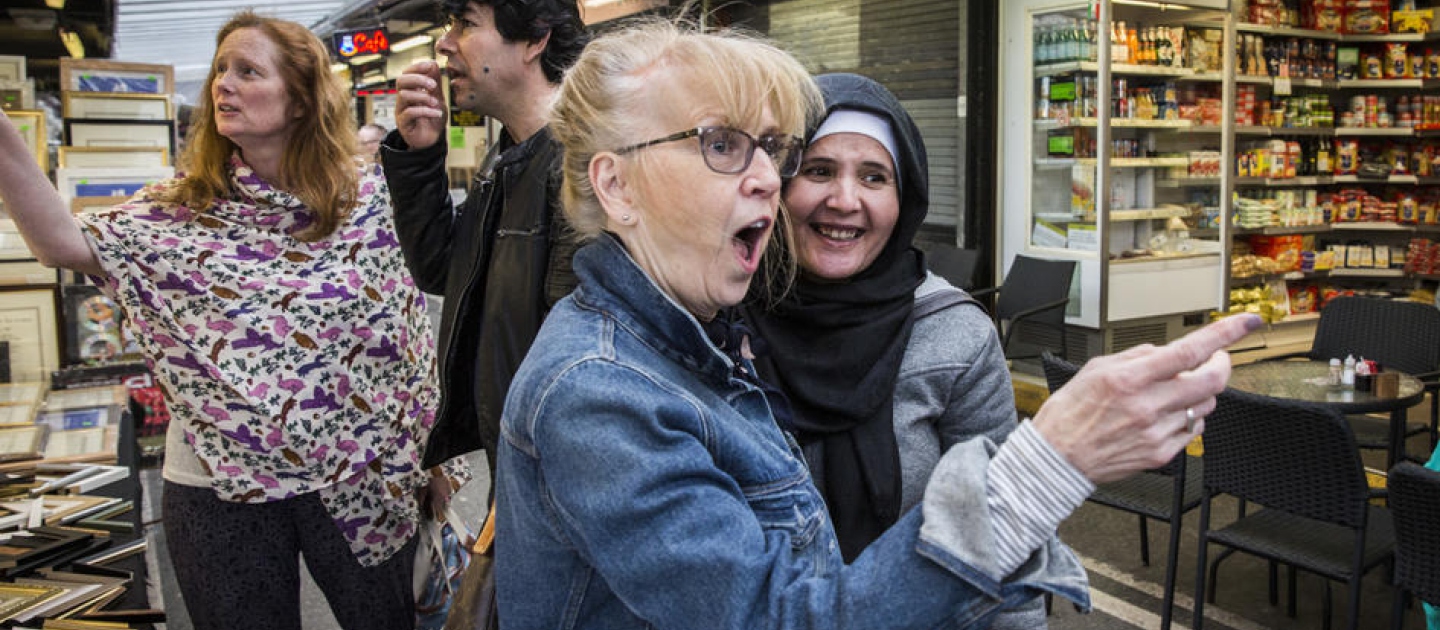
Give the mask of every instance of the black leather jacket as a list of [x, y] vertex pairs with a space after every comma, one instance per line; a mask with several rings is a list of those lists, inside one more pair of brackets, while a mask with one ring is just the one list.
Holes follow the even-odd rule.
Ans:
[[502, 133], [502, 141], [491, 149], [464, 202], [456, 209], [451, 202], [445, 164], [447, 149], [444, 139], [427, 149], [410, 151], [398, 132], [391, 132], [382, 145], [381, 157], [395, 212], [395, 223], [407, 266], [421, 291], [445, 297], [438, 340], [441, 401], [434, 429], [426, 446], [423, 465], [429, 467], [483, 447], [493, 473], [500, 416], [509, 385], [550, 307], [576, 285], [570, 262], [575, 248], [559, 208], [560, 162], [562, 150], [545, 127], [518, 146]]

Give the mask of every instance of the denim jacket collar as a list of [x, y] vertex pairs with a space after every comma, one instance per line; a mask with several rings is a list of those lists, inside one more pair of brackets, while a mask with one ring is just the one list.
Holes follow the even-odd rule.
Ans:
[[574, 269], [581, 283], [574, 294], [578, 305], [602, 311], [652, 345], [660, 353], [697, 373], [721, 383], [727, 381], [735, 366], [733, 361], [711, 343], [698, 320], [658, 287], [646, 272], [641, 269], [615, 235], [606, 232], [578, 250], [574, 259]]

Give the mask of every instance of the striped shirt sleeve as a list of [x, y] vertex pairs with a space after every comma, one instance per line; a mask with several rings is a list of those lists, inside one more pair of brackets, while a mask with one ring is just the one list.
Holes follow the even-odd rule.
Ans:
[[1034, 427], [1033, 423], [1027, 421], [1021, 424], [1010, 436], [990, 464], [986, 492], [992, 516], [997, 566], [1001, 575], [1008, 575], [1020, 567], [1034, 551], [1055, 534], [1059, 524], [1073, 512], [1094, 490], [1095, 486], [1046, 441]]

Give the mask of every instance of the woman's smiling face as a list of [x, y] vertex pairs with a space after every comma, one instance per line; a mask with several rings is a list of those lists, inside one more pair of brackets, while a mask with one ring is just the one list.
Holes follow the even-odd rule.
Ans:
[[842, 282], [868, 268], [881, 253], [893, 232], [899, 216], [899, 194], [893, 160], [883, 145], [869, 136], [857, 133], [835, 133], [821, 138], [807, 147], [798, 175], [788, 183], [784, 196], [793, 227], [797, 259], [803, 273], [815, 279]]

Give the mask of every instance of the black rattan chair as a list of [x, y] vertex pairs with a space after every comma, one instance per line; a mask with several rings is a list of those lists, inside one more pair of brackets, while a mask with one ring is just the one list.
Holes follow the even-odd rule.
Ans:
[[[1200, 504], [1203, 468], [1201, 459], [1188, 456], [1182, 451], [1164, 466], [1143, 472], [1124, 480], [1099, 485], [1088, 501], [1134, 514], [1139, 518], [1140, 546], [1142, 565], [1150, 566], [1147, 519], [1167, 522], [1170, 534], [1167, 551], [1160, 629], [1169, 630], [1171, 623], [1182, 519], [1183, 515]], [[1047, 352], [1041, 358], [1049, 391], [1054, 392], [1068, 382], [1079, 369], [1074, 365]]]
[[[1436, 401], [1437, 379], [1440, 375], [1440, 308], [1417, 302], [1358, 297], [1342, 297], [1331, 300], [1324, 307], [1309, 351], [1299, 355], [1314, 360], [1342, 359], [1348, 355], [1375, 360], [1383, 366], [1399, 370], [1426, 381], [1431, 397], [1431, 415], [1429, 427], [1419, 424], [1406, 426], [1405, 437], [1429, 432], [1431, 450], [1435, 448], [1440, 437], [1440, 402]], [[1349, 417], [1357, 443], [1361, 448], [1384, 449], [1389, 447], [1389, 418], [1357, 415]]]
[[980, 251], [972, 249], [966, 249], [943, 245], [929, 245], [925, 249], [927, 267], [936, 274], [944, 278], [953, 285], [959, 288], [967, 290], [971, 289], [974, 283], [974, 275], [980, 259]]
[[1392, 616], [1392, 628], [1398, 630], [1403, 627], [1406, 602], [1411, 594], [1432, 605], [1440, 605], [1440, 473], [1408, 462], [1402, 462], [1391, 470], [1388, 477], [1389, 503], [1393, 516], [1396, 536], [1395, 561], [1395, 604]]
[[[1266, 397], [1228, 389], [1219, 396], [1216, 410], [1206, 419], [1204, 493], [1201, 508], [1193, 629], [1202, 628], [1206, 591], [1214, 602], [1219, 562], [1236, 550], [1270, 560], [1271, 603], [1275, 603], [1275, 562], [1289, 565], [1289, 613], [1294, 614], [1296, 568], [1349, 585], [1348, 628], [1358, 628], [1362, 575], [1393, 557], [1394, 535], [1389, 511], [1370, 503], [1371, 493], [1350, 426], [1339, 412], [1323, 406]], [[1210, 530], [1210, 509], [1214, 496], [1228, 494], [1261, 508], [1247, 515], [1243, 506], [1238, 519], [1220, 529]], [[1210, 542], [1229, 547], [1211, 563], [1208, 585], [1205, 574], [1207, 549]], [[1331, 596], [1327, 581], [1323, 602], [1324, 628], [1330, 628]]]
[[1001, 285], [970, 292], [976, 299], [997, 292], [994, 314], [1002, 334], [1002, 347], [1008, 360], [1038, 357], [1048, 348], [1029, 341], [1030, 335], [1023, 335], [1012, 344], [1012, 337], [1016, 330], [1023, 327], [1028, 331], [1047, 328], [1058, 332], [1059, 342], [1057, 348], [1061, 357], [1068, 356], [1065, 316], [1076, 262], [1064, 260], [1047, 260], [1017, 254]]

